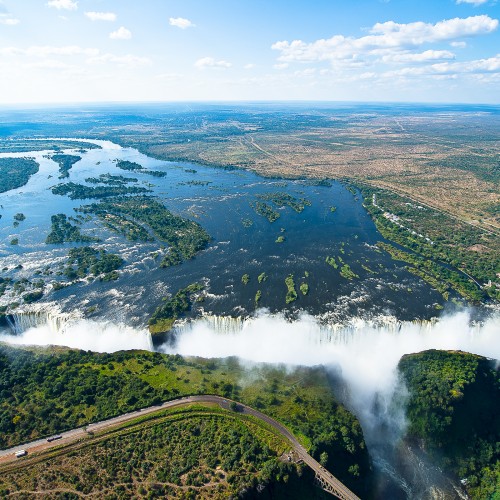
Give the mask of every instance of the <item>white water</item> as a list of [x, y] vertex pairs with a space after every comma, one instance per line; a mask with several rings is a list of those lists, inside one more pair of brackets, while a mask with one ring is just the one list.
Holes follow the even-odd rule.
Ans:
[[[353, 319], [349, 325], [322, 325], [313, 317], [305, 315], [292, 323], [280, 315], [270, 315], [263, 310], [260, 315], [249, 319], [217, 317], [206, 317], [177, 326], [175, 344], [161, 346], [160, 350], [167, 353], [214, 358], [233, 356], [252, 362], [312, 366], [321, 364], [336, 369], [349, 388], [349, 406], [355, 411], [367, 434], [384, 419], [396, 430], [404, 425], [403, 418], [388, 410], [398, 383], [396, 365], [403, 355], [430, 349], [461, 350], [500, 360], [500, 315], [496, 314], [480, 325], [471, 324], [467, 311], [444, 317], [434, 322], [398, 322], [391, 318], [384, 318], [376, 324]], [[58, 320], [52, 316], [38, 312], [16, 317], [15, 335], [0, 334], [0, 341], [24, 345], [58, 345], [102, 352], [112, 352], [128, 349], [154, 349], [147, 329], [135, 329], [119, 323], [101, 322], [73, 318]]]
[[380, 325], [356, 320], [347, 326], [321, 326], [313, 317], [305, 315], [295, 322], [290, 323], [281, 316], [264, 314], [247, 320], [208, 317], [177, 327], [178, 338], [175, 346], [163, 346], [163, 352], [212, 358], [234, 356], [254, 362], [277, 363], [289, 365], [324, 365], [340, 369], [342, 379], [346, 382], [350, 392], [348, 403], [361, 421], [367, 439], [377, 440], [376, 431], [382, 420], [392, 430], [395, 439], [404, 427], [404, 415], [390, 408], [394, 392], [398, 384], [397, 365], [403, 355], [430, 349], [461, 350], [500, 360], [500, 315], [494, 316], [481, 325], [471, 325], [469, 313], [463, 312], [441, 318], [435, 322], [399, 322], [388, 319]]
[[108, 322], [87, 320], [72, 316], [56, 316], [50, 313], [31, 313], [15, 315], [10, 329], [17, 334], [0, 333], [0, 341], [16, 345], [35, 345], [39, 346], [54, 345], [100, 352], [113, 352], [132, 349], [153, 350], [151, 337], [147, 329], [138, 330], [123, 324]]

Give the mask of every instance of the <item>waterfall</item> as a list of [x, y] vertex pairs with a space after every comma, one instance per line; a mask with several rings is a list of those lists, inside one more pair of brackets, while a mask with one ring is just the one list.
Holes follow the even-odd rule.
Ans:
[[84, 319], [79, 311], [68, 313], [62, 313], [56, 306], [49, 304], [39, 304], [6, 316], [9, 327], [8, 332], [0, 332], [0, 342], [21, 345], [55, 345], [100, 352], [111, 352], [132, 349], [154, 350], [150, 334], [146, 328], [136, 329], [115, 321], [97, 321]]
[[[277, 325], [279, 331], [292, 330], [299, 325], [302, 335], [308, 337], [308, 344], [319, 345], [331, 344], [336, 345], [347, 345], [355, 343], [368, 334], [372, 336], [388, 335], [396, 337], [406, 331], [418, 332], [424, 336], [430, 335], [439, 323], [439, 319], [405, 321], [401, 321], [392, 316], [380, 316], [370, 320], [359, 318], [352, 318], [343, 323], [335, 323], [323, 318], [319, 318], [304, 314], [295, 321], [286, 320], [281, 314], [270, 315], [264, 309], [254, 316], [242, 317], [220, 316], [207, 314], [199, 318], [176, 323], [173, 331], [175, 339], [201, 330], [220, 336], [227, 336], [231, 337], [264, 328], [271, 322]], [[474, 333], [481, 329], [480, 323], [471, 323], [470, 327]]]
[[16, 311], [6, 316], [7, 323], [12, 333], [16, 335], [20, 335], [32, 328], [36, 328], [42, 326], [47, 327], [52, 333], [62, 333], [72, 323], [81, 319], [81, 315], [76, 311], [69, 313], [62, 313], [57, 307], [45, 305], [41, 307], [35, 306], [25, 310]]

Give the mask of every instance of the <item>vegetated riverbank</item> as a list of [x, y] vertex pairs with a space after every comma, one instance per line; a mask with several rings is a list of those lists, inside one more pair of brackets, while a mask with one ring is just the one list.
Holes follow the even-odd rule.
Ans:
[[395, 258], [409, 262], [409, 271], [421, 277], [439, 291], [447, 298], [452, 288], [469, 301], [475, 303], [490, 301], [500, 301], [500, 282], [497, 273], [500, 268], [500, 237], [496, 233], [479, 228], [453, 218], [428, 206], [423, 206], [394, 192], [359, 183], [364, 198], [364, 204], [381, 234], [387, 239], [405, 247], [409, 252], [384, 248]]
[[421, 449], [437, 464], [460, 480], [472, 499], [477, 500], [498, 498], [500, 494], [500, 412], [500, 378], [498, 361], [463, 352], [431, 350], [404, 356], [398, 366], [401, 377], [408, 390], [406, 439]]
[[234, 358], [223, 360], [209, 360], [166, 355], [142, 351], [127, 351], [110, 354], [101, 354], [63, 349], [16, 349], [0, 346], [1, 393], [4, 399], [0, 415], [0, 433], [3, 447], [59, 432], [183, 395], [213, 393], [243, 402], [279, 420], [289, 427], [316, 459], [321, 461], [348, 487], [363, 497], [370, 489], [370, 464], [360, 425], [356, 418], [334, 399], [326, 371], [321, 368], [298, 368], [290, 371], [283, 367], [260, 365], [245, 368]]

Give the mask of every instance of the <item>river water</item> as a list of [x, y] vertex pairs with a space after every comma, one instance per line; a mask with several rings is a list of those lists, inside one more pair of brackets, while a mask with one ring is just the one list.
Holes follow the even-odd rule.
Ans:
[[[353, 194], [341, 184], [335, 182], [330, 186], [317, 186], [301, 181], [265, 179], [247, 171], [218, 169], [197, 165], [160, 161], [146, 156], [133, 149], [120, 147], [107, 141], [91, 141], [102, 148], [84, 151], [64, 151], [83, 157], [70, 169], [68, 181], [85, 184], [85, 179], [107, 173], [138, 179], [133, 185], [146, 187], [173, 212], [199, 222], [213, 238], [210, 245], [194, 259], [179, 266], [161, 270], [153, 256], [162, 245], [158, 243], [135, 243], [107, 230], [95, 219], [82, 224], [82, 230], [102, 239], [101, 247], [121, 255], [127, 263], [118, 281], [110, 283], [84, 281], [53, 293], [46, 287], [44, 301], [57, 303], [64, 313], [79, 310], [97, 319], [111, 319], [136, 326], [147, 325], [147, 319], [164, 296], [195, 282], [205, 282], [208, 293], [203, 303], [194, 312], [236, 317], [252, 315], [257, 308], [267, 308], [271, 313], [304, 311], [323, 318], [328, 322], [342, 322], [355, 317], [366, 319], [391, 316], [400, 320], [428, 319], [436, 316], [435, 306], [444, 304], [442, 297], [421, 280], [407, 272], [402, 263], [393, 261], [373, 245], [383, 239], [363, 208], [360, 193]], [[64, 262], [69, 248], [77, 244], [46, 245], [44, 241], [50, 229], [50, 216], [57, 213], [76, 216], [74, 209], [96, 200], [75, 200], [52, 194], [50, 188], [58, 183], [58, 165], [50, 159], [48, 150], [0, 156], [26, 156], [36, 158], [41, 169], [21, 188], [0, 194], [0, 265], [6, 277], [32, 279], [47, 268], [55, 272], [45, 281], [62, 280], [55, 274]], [[261, 196], [275, 192], [286, 193], [297, 199], [305, 198], [311, 203], [300, 214], [288, 207], [274, 209], [281, 215], [273, 224], [255, 212], [251, 206]], [[117, 169], [116, 159], [135, 161], [146, 169], [163, 171], [167, 176], [160, 178], [136, 171], [132, 172]], [[349, 280], [324, 261], [330, 256], [343, 259], [359, 277]], [[285, 279], [291, 273], [294, 277], [299, 298], [291, 304], [285, 304], [286, 288]], [[27, 219], [13, 228], [13, 215], [23, 212]], [[310, 287], [305, 296], [297, 289], [302, 282]], [[0, 305], [15, 300], [8, 295], [0, 298]], [[250, 280], [246, 286], [241, 280], [242, 274], [249, 274]], [[256, 278], [265, 271], [267, 279], [260, 284]], [[9, 244], [12, 238], [19, 238], [19, 246]], [[258, 289], [262, 293], [258, 304], [254, 301]], [[284, 236], [284, 243], [276, 243], [279, 236]]]

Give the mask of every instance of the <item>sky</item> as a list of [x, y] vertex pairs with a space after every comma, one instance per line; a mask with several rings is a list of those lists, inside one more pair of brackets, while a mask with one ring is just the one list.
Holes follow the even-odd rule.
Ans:
[[500, 104], [500, 0], [0, 0], [0, 104], [104, 102], [318, 100], [325, 101], [444, 102]]

